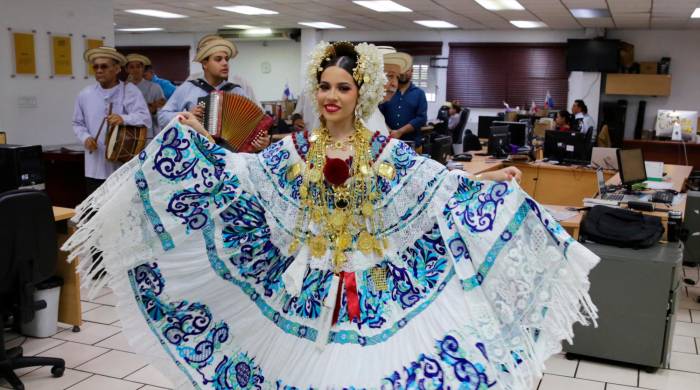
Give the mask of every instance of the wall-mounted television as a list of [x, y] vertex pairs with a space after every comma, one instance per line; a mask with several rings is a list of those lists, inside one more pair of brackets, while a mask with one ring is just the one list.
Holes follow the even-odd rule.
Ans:
[[607, 39], [569, 39], [567, 43], [566, 55], [567, 71], [577, 71], [600, 72], [611, 73], [618, 72], [619, 66], [619, 57], [620, 41]]

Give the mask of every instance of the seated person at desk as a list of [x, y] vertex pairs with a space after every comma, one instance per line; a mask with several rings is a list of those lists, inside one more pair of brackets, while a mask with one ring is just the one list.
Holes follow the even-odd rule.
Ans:
[[592, 129], [591, 140], [594, 143], [596, 139], [596, 124], [592, 117], [588, 113], [587, 107], [583, 100], [577, 98], [574, 102], [572, 106], [572, 113], [574, 116], [574, 120], [571, 122], [577, 125], [573, 126], [575, 130], [580, 131], [586, 133], [590, 129]]
[[571, 131], [571, 114], [565, 110], [561, 110], [557, 112], [555, 120], [555, 127], [557, 131]]
[[452, 131], [458, 126], [461, 118], [461, 114], [462, 108], [455, 102], [449, 102], [445, 105], [447, 105], [449, 109], [448, 130]]
[[296, 113], [291, 116], [292, 125], [292, 131], [296, 132], [300, 131], [304, 131], [306, 128], [305, 123], [301, 114], [300, 113]]

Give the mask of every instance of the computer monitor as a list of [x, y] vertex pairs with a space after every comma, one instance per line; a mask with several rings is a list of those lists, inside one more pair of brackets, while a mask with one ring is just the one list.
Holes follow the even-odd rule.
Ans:
[[544, 157], [550, 160], [555, 160], [561, 163], [567, 163], [587, 165], [590, 163], [589, 146], [586, 140], [585, 133], [565, 131], [545, 131], [544, 153]]
[[643, 154], [641, 149], [617, 149], [617, 156], [620, 178], [622, 185], [629, 188], [634, 184], [646, 181], [647, 177]]
[[431, 158], [443, 164], [447, 164], [447, 156], [452, 154], [452, 136], [443, 136], [434, 139], [430, 146], [431, 150], [430, 151]]
[[510, 133], [507, 126], [492, 126], [490, 132], [488, 144], [488, 154], [496, 158], [506, 158], [510, 153]]
[[489, 138], [492, 124], [495, 121], [501, 120], [504, 118], [497, 116], [479, 116], [478, 123], [478, 135], [477, 133], [478, 138]]
[[493, 121], [493, 126], [507, 126], [510, 136], [510, 143], [516, 145], [520, 147], [525, 147], [527, 144], [527, 123], [517, 122]]

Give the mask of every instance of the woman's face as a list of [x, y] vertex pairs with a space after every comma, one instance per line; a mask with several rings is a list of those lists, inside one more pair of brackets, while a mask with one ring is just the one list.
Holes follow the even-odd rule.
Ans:
[[556, 125], [559, 126], [563, 126], [565, 123], [565, 121], [563, 117], [558, 113], [557, 114], [555, 120]]
[[345, 70], [337, 66], [331, 66], [323, 70], [317, 92], [317, 99], [319, 106], [319, 111], [327, 122], [340, 122], [348, 119], [352, 120], [357, 102], [358, 98], [358, 89], [351, 75]]
[[457, 113], [456, 109], [452, 107], [451, 106], [448, 110], [449, 115], [451, 116]]

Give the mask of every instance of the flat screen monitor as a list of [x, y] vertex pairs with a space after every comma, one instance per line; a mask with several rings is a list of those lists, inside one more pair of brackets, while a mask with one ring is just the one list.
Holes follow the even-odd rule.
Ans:
[[520, 122], [512, 122], [494, 121], [492, 126], [507, 126], [510, 136], [510, 143], [518, 146], [523, 147], [527, 145], [527, 124]]
[[507, 126], [492, 126], [490, 132], [488, 144], [488, 148], [487, 153], [492, 156], [496, 158], [506, 158], [510, 153], [510, 133]]
[[443, 164], [447, 164], [447, 156], [452, 155], [452, 136], [442, 136], [434, 139], [430, 146], [431, 150], [430, 151], [431, 158]]
[[478, 135], [477, 133], [478, 138], [489, 138], [490, 134], [490, 130], [493, 122], [503, 119], [498, 116], [479, 116], [478, 123]]
[[545, 132], [544, 153], [544, 157], [550, 160], [554, 160], [561, 163], [578, 163], [587, 165], [590, 163], [589, 146], [586, 140], [585, 134], [579, 132], [561, 131], [555, 131], [551, 130]]
[[620, 40], [596, 39], [569, 39], [567, 43], [566, 54], [566, 65], [568, 71], [610, 72], [617, 72], [619, 67], [619, 56]]
[[643, 154], [641, 149], [617, 149], [617, 156], [621, 183], [625, 186], [630, 187], [631, 185], [645, 181], [647, 178]]

